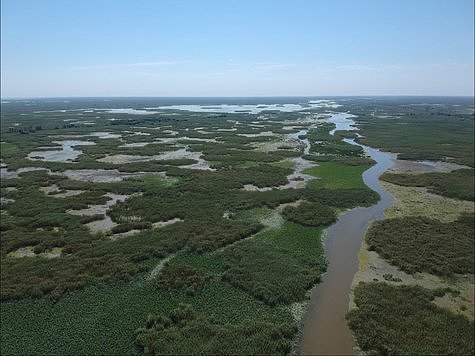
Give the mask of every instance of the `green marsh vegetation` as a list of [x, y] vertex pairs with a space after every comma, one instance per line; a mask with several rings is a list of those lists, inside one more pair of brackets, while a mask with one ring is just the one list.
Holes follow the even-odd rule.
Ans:
[[356, 140], [364, 144], [397, 153], [399, 159], [418, 160], [433, 160], [452, 161], [463, 165], [474, 166], [474, 127], [473, 98], [425, 98], [422, 105], [419, 98], [389, 98], [372, 101], [368, 106], [360, 103], [349, 104], [350, 111], [356, 115], [355, 120], [363, 133], [364, 137]]
[[[361, 206], [369, 206], [376, 203], [379, 199], [379, 195], [367, 187], [364, 183], [361, 174], [370, 167], [373, 161], [363, 156], [363, 152], [359, 150], [357, 154], [343, 155], [338, 152], [333, 152], [329, 155], [325, 153], [324, 155], [305, 155], [304, 158], [310, 161], [316, 162], [318, 166], [306, 169], [303, 173], [315, 176], [317, 179], [310, 181], [303, 191], [303, 197], [308, 201], [340, 209], [346, 209]], [[319, 138], [327, 138], [332, 141], [343, 142], [340, 138], [318, 131]], [[328, 125], [328, 130], [334, 126]], [[345, 146], [350, 144], [343, 143]]]
[[335, 210], [328, 206], [322, 204], [306, 202], [303, 202], [296, 207], [290, 206], [286, 207], [283, 211], [283, 215], [289, 220], [302, 225], [311, 226], [321, 226], [330, 225], [335, 222], [337, 218]]
[[361, 176], [364, 171], [368, 169], [371, 166], [366, 164], [360, 165], [355, 165], [330, 161], [331, 162], [319, 162], [317, 167], [306, 169], [304, 173], [316, 176], [318, 179], [311, 182], [310, 185], [320, 188], [327, 189], [367, 189], [369, 192], [369, 188], [365, 185]]
[[270, 230], [262, 233], [251, 240], [244, 241], [223, 251], [225, 262], [229, 267], [223, 276], [224, 280], [239, 288], [243, 289], [260, 300], [271, 305], [282, 303], [289, 304], [303, 299], [306, 291], [319, 281], [319, 277], [326, 267], [320, 237], [320, 230], [290, 223], [286, 223], [280, 230], [274, 231]]
[[[52, 170], [24, 173], [13, 179], [2, 179], [2, 196], [16, 200], [2, 205], [1, 268], [2, 318], [10, 328], [1, 335], [2, 353], [87, 353], [181, 352], [192, 352], [288, 353], [294, 344], [297, 323], [290, 310], [291, 303], [302, 301], [325, 268], [320, 229], [284, 221], [273, 229], [265, 228], [259, 215], [248, 213], [259, 210], [272, 212], [281, 204], [294, 202], [302, 198], [302, 190], [292, 189], [262, 191], [247, 191], [242, 188], [248, 183], [260, 188], [286, 185], [293, 168], [287, 159], [302, 156], [301, 150], [256, 151], [254, 145], [278, 140], [294, 131], [282, 130], [284, 120], [298, 118], [299, 114], [272, 114], [273, 122], [254, 129], [249, 124], [256, 116], [245, 114], [228, 115], [236, 119], [229, 123], [225, 117], [177, 112], [173, 121], [160, 116], [132, 118], [128, 115], [100, 112], [84, 113], [81, 118], [95, 123], [91, 126], [63, 125], [64, 120], [77, 119], [77, 112], [35, 113], [35, 106], [14, 112], [5, 111], [4, 127], [16, 123], [21, 112], [25, 122], [45, 121], [43, 130], [25, 135], [14, 133], [2, 136], [2, 158], [9, 170], [32, 166]], [[49, 147], [57, 135], [87, 135], [76, 139], [94, 141], [96, 145], [78, 147], [83, 153], [73, 163], [30, 161], [25, 156], [40, 146]], [[183, 166], [197, 162], [189, 159], [160, 160], [121, 164], [104, 163], [96, 160], [109, 155], [121, 154], [150, 156], [183, 148], [200, 153], [217, 171], [189, 169]], [[108, 183], [76, 181], [57, 174], [68, 169], [116, 169], [123, 172], [161, 172], [167, 176], [147, 175]], [[70, 215], [69, 211], [107, 203], [107, 194], [126, 194], [129, 198], [112, 206], [105, 212], [117, 225], [106, 233], [92, 233], [84, 224], [104, 218], [104, 214], [85, 216]], [[39, 189], [55, 184], [61, 193], [70, 190], [83, 190], [79, 195], [61, 197], [46, 194]], [[10, 254], [31, 246], [36, 256], [15, 258]], [[245, 137], [237, 134], [256, 134], [271, 130], [282, 137]], [[39, 254], [60, 247], [60, 256], [45, 258]], [[190, 306], [190, 318], [179, 319], [183, 303]], [[100, 138], [94, 132], [120, 133], [121, 138]], [[114, 233], [126, 232], [138, 228], [138, 233], [113, 240]], [[124, 143], [153, 142], [141, 147], [121, 147]], [[178, 222], [158, 228], [153, 224], [179, 218]], [[139, 130], [150, 135], [133, 135], [130, 130]], [[333, 216], [331, 208], [319, 205]], [[159, 269], [164, 257], [170, 260]], [[172, 142], [159, 140], [177, 137]], [[184, 135], [192, 140], [180, 140]]]
[[308, 139], [313, 145], [311, 146], [310, 153], [321, 155], [329, 155], [340, 156], [357, 157], [362, 155], [362, 148], [345, 142], [342, 139], [345, 135], [330, 135], [329, 131], [336, 127], [335, 125], [330, 123], [323, 123], [317, 128], [312, 129], [308, 131]]
[[[18, 104], [2, 110], [2, 159], [10, 170], [29, 166], [49, 168], [52, 174], [45, 171], [24, 173], [17, 179], [2, 179], [2, 197], [16, 200], [2, 205], [1, 238], [2, 324], [1, 353], [100, 353], [223, 353], [264, 354], [289, 353], [295, 345], [298, 321], [291, 311], [292, 304], [302, 302], [307, 292], [319, 279], [326, 265], [321, 242], [322, 230], [334, 221], [336, 210], [374, 204], [378, 195], [365, 187], [360, 174], [373, 163], [364, 156], [361, 149], [343, 142], [346, 133], [327, 134], [334, 126], [320, 123], [308, 133], [312, 150], [303, 158], [321, 165], [306, 172], [318, 177], [303, 189], [271, 189], [267, 191], [247, 191], [242, 188], [249, 183], [259, 188], [274, 188], [287, 184], [294, 167], [290, 159], [303, 156], [302, 147], [294, 148], [279, 141], [309, 124], [299, 123], [289, 130], [283, 128], [314, 113], [265, 113], [266, 120], [247, 114], [213, 114], [172, 111], [141, 116], [109, 113], [103, 110], [54, 112], [61, 109], [103, 108], [104, 103], [79, 98], [67, 104], [49, 104], [39, 101], [29, 106]], [[78, 147], [83, 153], [72, 163], [31, 161], [25, 155], [41, 146], [49, 147], [57, 135], [89, 135], [75, 139], [93, 141], [97, 145]], [[201, 152], [214, 171], [185, 168], [196, 161], [184, 158], [120, 164], [104, 163], [96, 160], [106, 156], [120, 154], [151, 156], [186, 148], [192, 152]], [[116, 169], [122, 172], [160, 172], [166, 176], [148, 175], [107, 183], [77, 181], [54, 174], [69, 169]], [[67, 212], [106, 202], [110, 193], [131, 195], [127, 199], [112, 206], [105, 213], [118, 225], [109, 232], [94, 234], [84, 224], [104, 218], [102, 214], [80, 217]], [[8, 254], [29, 246], [38, 254], [57, 247], [62, 249], [58, 258], [31, 257], [13, 258]], [[40, 120], [43, 130], [26, 134], [8, 133], [8, 128], [18, 122], [24, 125], [36, 125]], [[118, 99], [111, 103], [117, 107], [140, 107], [155, 106], [147, 99]], [[61, 190], [84, 190], [81, 194], [60, 198], [38, 190], [54, 184]], [[304, 200], [300, 206], [284, 209], [282, 218], [276, 210], [279, 205]], [[120, 138], [101, 138], [91, 135], [94, 131], [121, 134]], [[113, 233], [140, 229], [137, 234], [112, 240]], [[177, 222], [160, 228], [153, 224], [179, 218]], [[271, 131], [277, 135], [248, 137], [239, 134], [257, 134]], [[259, 151], [256, 146], [274, 144], [269, 152]], [[149, 143], [141, 147], [120, 147], [125, 143]], [[270, 227], [266, 218], [277, 217], [275, 226]], [[94, 125], [69, 124], [74, 119]]]
[[422, 217], [406, 217], [383, 220], [373, 223], [367, 233], [366, 238], [370, 250], [374, 250], [384, 258], [408, 273], [423, 272], [444, 276], [449, 276], [456, 274], [474, 273], [475, 256], [474, 245], [474, 216], [466, 215], [453, 222], [445, 223]]
[[[177, 308], [172, 310], [167, 316], [153, 315], [148, 316], [145, 327], [137, 330], [136, 343], [145, 355], [166, 354], [196, 354], [198, 349], [201, 354], [288, 354], [292, 348], [292, 338], [297, 329], [284, 323], [276, 325], [272, 323], [259, 321], [235, 325], [220, 325], [213, 320], [195, 312], [190, 304], [180, 304]], [[247, 341], [243, 346], [240, 337], [246, 337]]]
[[[316, 129], [309, 130], [309, 140], [313, 143], [310, 152], [313, 154], [303, 156], [306, 160], [316, 162], [318, 166], [306, 169], [304, 173], [312, 175], [318, 178], [308, 183], [304, 190], [303, 195], [307, 200], [333, 207], [346, 209], [361, 206], [369, 206], [376, 203], [379, 199], [379, 195], [367, 187], [364, 183], [362, 177], [362, 173], [372, 165], [374, 161], [364, 156], [361, 147], [351, 145], [342, 141], [341, 137], [337, 135], [330, 135], [329, 130], [333, 129], [335, 125], [327, 123]], [[328, 142], [338, 146], [337, 148], [331, 149]], [[326, 150], [320, 151], [321, 145], [326, 145]]]
[[[354, 290], [356, 308], [349, 313], [349, 324], [357, 339], [359, 345], [364, 351], [386, 354], [474, 354], [474, 323], [465, 316], [458, 314], [457, 308], [463, 309], [467, 306], [454, 300], [455, 307], [442, 304], [444, 308], [437, 306], [434, 302], [434, 297], [445, 297], [447, 293], [460, 293], [471, 286], [459, 285], [474, 277], [474, 214], [462, 214], [455, 221], [444, 222], [423, 216], [403, 216], [373, 223], [367, 233], [366, 238], [369, 248], [406, 273], [424, 272], [440, 277], [454, 290], [430, 290], [417, 286], [391, 286], [384, 283], [360, 283]], [[355, 108], [355, 113], [359, 113], [358, 121], [364, 137], [356, 139], [360, 142], [394, 152], [400, 152], [398, 159], [423, 160], [439, 160], [473, 166], [473, 102], [462, 98], [445, 99], [429, 98], [425, 104], [416, 103], [414, 99], [381, 99], [370, 106]], [[452, 198], [473, 201], [473, 169], [460, 169], [446, 173], [404, 174], [385, 173], [381, 176], [382, 180], [403, 186], [426, 187], [428, 192]]]
[[399, 185], [404, 186], [427, 187], [429, 192], [452, 198], [455, 198], [463, 200], [474, 200], [474, 169], [460, 169], [447, 173], [436, 173], [414, 174], [398, 174], [386, 173], [381, 176], [382, 180]]
[[447, 310], [439, 307], [432, 303], [433, 299], [437, 296], [442, 296], [447, 292], [442, 290], [431, 291], [417, 286], [393, 286], [383, 283], [360, 283], [355, 290], [355, 302], [358, 308], [350, 312], [348, 316], [349, 324], [355, 335], [361, 348], [365, 351], [386, 355], [432, 355], [436, 354], [467, 355], [474, 353], [474, 323], [463, 316], [454, 314]]

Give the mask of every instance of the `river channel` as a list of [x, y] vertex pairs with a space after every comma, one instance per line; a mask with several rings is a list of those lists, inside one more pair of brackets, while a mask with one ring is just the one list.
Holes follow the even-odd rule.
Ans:
[[[393, 197], [383, 189], [379, 182], [379, 176], [393, 165], [394, 155], [367, 146], [361, 145], [349, 139], [345, 139], [346, 142], [362, 147], [367, 155], [376, 161], [376, 164], [363, 173], [363, 179], [366, 185], [380, 195], [380, 201], [371, 207], [352, 209], [343, 214], [336, 223], [328, 228], [324, 242], [328, 268], [320, 283], [312, 289], [310, 298], [303, 321], [304, 325], [300, 349], [300, 353], [305, 354], [348, 355], [357, 353], [356, 345], [345, 318], [349, 305], [349, 299], [353, 277], [358, 269], [358, 252], [368, 226], [371, 221], [384, 219], [384, 211], [392, 205]], [[336, 125], [336, 130], [344, 130], [353, 129], [354, 122], [349, 114], [340, 113], [333, 116], [328, 120]], [[332, 130], [331, 135], [336, 131]]]

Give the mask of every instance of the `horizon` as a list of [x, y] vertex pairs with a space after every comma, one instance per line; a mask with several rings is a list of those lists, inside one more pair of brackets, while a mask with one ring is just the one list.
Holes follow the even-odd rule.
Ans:
[[452, 98], [471, 98], [475, 99], [475, 95], [404, 95], [380, 94], [378, 95], [267, 95], [245, 96], [156, 96], [152, 95], [146, 96], [125, 95], [121, 96], [48, 96], [26, 97], [0, 97], [0, 100], [17, 100], [40, 99], [84, 99], [107, 98], [112, 99], [131, 98], [172, 99], [174, 98], [179, 99], [197, 99], [201, 98], [208, 99], [215, 99], [240, 98], [244, 99], [249, 98], [324, 98], [376, 98], [381, 97], [404, 98], [425, 98], [429, 97]]
[[377, 2], [370, 0], [309, 1], [299, 0], [294, 2], [263, 0], [256, 2], [247, 0], [233, 1], [200, 0], [191, 2], [177, 0], [150, 1], [113, 0], [70, 2], [51, 0], [2, 0], [1, 5], [1, 84], [2, 98], [77, 97], [228, 97], [445, 96], [474, 96], [474, 4], [472, 0], [420, 0], [414, 3], [408, 0]]

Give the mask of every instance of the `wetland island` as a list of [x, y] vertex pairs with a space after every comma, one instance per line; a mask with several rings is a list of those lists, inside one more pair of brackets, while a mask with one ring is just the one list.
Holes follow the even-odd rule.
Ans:
[[474, 97], [366, 97], [136, 98], [1, 99], [1, 354], [373, 354], [474, 354]]

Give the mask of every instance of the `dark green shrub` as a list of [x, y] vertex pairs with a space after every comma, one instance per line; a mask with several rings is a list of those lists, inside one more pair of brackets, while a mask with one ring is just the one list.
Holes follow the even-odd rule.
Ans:
[[329, 225], [336, 221], [337, 217], [335, 210], [325, 205], [318, 203], [304, 202], [299, 205], [295, 207], [293, 206], [287, 206], [283, 211], [284, 216], [289, 220], [303, 225], [312, 226], [320, 226]]

